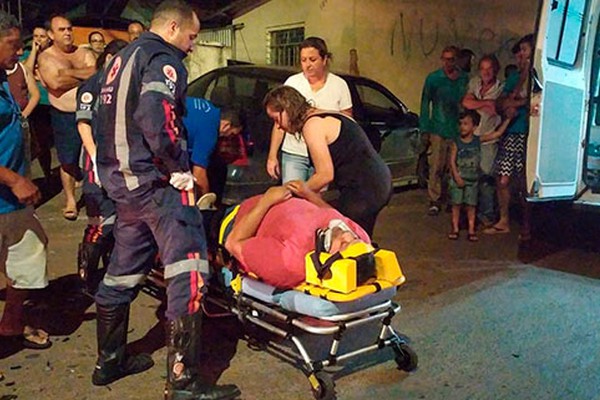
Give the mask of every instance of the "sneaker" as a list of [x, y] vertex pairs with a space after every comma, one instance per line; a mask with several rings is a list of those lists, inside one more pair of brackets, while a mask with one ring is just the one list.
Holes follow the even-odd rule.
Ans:
[[428, 215], [431, 216], [436, 216], [438, 215], [440, 211], [440, 207], [438, 205], [434, 204], [431, 204], [428, 210]]

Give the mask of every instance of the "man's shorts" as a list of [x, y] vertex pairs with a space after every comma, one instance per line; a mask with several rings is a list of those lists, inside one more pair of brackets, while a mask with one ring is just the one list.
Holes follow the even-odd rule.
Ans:
[[0, 271], [4, 273], [10, 281], [12, 287], [19, 289], [40, 289], [48, 286], [46, 254], [47, 237], [39, 221], [35, 215], [32, 206], [27, 208], [0, 215]]
[[75, 113], [62, 112], [52, 107], [51, 114], [51, 120], [54, 133], [54, 141], [60, 163], [64, 165], [79, 165], [80, 155], [82, 146], [82, 142], [77, 129], [75, 117]]
[[478, 182], [465, 182], [465, 186], [461, 188], [458, 187], [454, 179], [449, 179], [449, 189], [450, 201], [452, 205], [460, 205], [477, 206], [478, 200]]
[[526, 134], [516, 133], [506, 134], [500, 139], [498, 154], [495, 167], [496, 174], [502, 176], [511, 176], [523, 172], [525, 164], [525, 156]]

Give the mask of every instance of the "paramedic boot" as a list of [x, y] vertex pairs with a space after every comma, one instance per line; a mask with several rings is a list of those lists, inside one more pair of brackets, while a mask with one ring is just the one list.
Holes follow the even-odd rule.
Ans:
[[155, 364], [149, 354], [142, 354], [130, 356], [125, 354], [129, 314], [129, 305], [107, 306], [102, 306], [97, 304], [97, 328], [98, 358], [96, 366], [92, 376], [92, 382], [94, 385], [101, 386], [107, 385], [121, 378], [142, 372], [152, 367]]
[[197, 313], [180, 317], [173, 321], [167, 321], [167, 379], [165, 391], [165, 400], [227, 400], [237, 398], [241, 392], [235, 385], [226, 385], [218, 386], [203, 382], [199, 373], [202, 311]]
[[85, 291], [90, 294], [94, 294], [102, 277], [98, 270], [100, 261], [103, 254], [103, 246], [99, 243], [94, 243], [84, 242], [79, 244], [78, 255], [78, 274], [83, 282]]

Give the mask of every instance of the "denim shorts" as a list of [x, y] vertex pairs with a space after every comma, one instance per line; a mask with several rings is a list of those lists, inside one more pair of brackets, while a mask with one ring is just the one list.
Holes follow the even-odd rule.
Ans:
[[458, 187], [454, 179], [449, 179], [449, 189], [450, 201], [452, 205], [460, 205], [477, 206], [478, 200], [478, 187], [479, 187], [477, 182], [465, 182], [465, 184], [462, 188]]
[[289, 181], [296, 180], [307, 181], [314, 172], [314, 168], [312, 166], [309, 158], [302, 156], [289, 153], [282, 151], [282, 183], [285, 183]]

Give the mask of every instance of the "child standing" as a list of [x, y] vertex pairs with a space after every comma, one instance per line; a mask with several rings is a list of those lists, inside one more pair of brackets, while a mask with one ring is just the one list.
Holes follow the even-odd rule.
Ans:
[[459, 236], [459, 223], [461, 208], [466, 208], [468, 223], [468, 240], [474, 242], [479, 240], [475, 230], [475, 224], [476, 208], [478, 200], [478, 183], [480, 176], [480, 143], [496, 139], [502, 135], [511, 119], [507, 117], [495, 131], [489, 132], [478, 137], [474, 133], [480, 121], [480, 115], [474, 110], [467, 110], [459, 115], [459, 127], [460, 135], [451, 146], [450, 153], [450, 165], [451, 175], [449, 183], [449, 191], [452, 207], [452, 229], [448, 236], [449, 240], [457, 240]]

